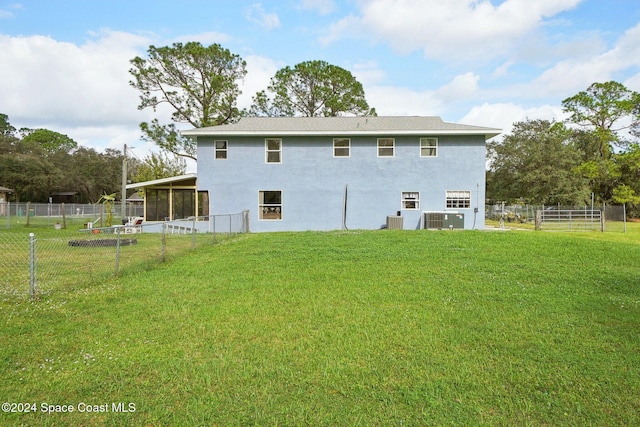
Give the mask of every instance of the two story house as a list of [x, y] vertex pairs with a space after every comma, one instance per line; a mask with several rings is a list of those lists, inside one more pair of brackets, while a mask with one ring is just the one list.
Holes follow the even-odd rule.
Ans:
[[250, 210], [250, 227], [253, 232], [353, 229], [379, 229], [393, 224], [393, 228], [415, 229], [426, 228], [484, 229], [485, 169], [486, 140], [499, 134], [500, 129], [443, 122], [440, 117], [246, 117], [236, 123], [183, 131], [182, 135], [197, 138], [198, 166], [198, 191], [207, 193], [210, 213], [215, 215]]

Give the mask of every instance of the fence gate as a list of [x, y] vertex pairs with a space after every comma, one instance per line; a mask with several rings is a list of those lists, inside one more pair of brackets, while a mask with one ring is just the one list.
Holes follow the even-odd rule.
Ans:
[[605, 231], [605, 220], [603, 211], [590, 209], [576, 210], [547, 209], [536, 211], [536, 219], [535, 226], [536, 230], [543, 230], [582, 231], [586, 230]]

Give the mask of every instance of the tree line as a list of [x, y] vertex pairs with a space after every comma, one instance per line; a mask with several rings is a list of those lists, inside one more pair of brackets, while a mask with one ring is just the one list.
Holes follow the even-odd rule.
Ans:
[[[120, 192], [122, 179], [123, 151], [108, 148], [102, 153], [91, 148], [83, 147], [66, 135], [47, 129], [34, 129], [22, 128], [18, 130], [10, 123], [8, 115], [0, 113], [0, 185], [13, 191], [9, 200], [17, 202], [48, 202], [50, 197], [58, 192], [70, 192], [77, 193], [73, 201], [80, 203], [95, 203], [104, 195]], [[183, 160], [175, 159], [162, 153], [153, 153], [141, 160], [134, 157], [127, 157], [128, 177], [132, 182], [137, 182], [185, 173], [186, 165]]]
[[487, 198], [494, 202], [520, 202], [534, 204], [585, 206], [593, 200], [600, 204], [627, 204], [635, 216], [640, 213], [640, 147], [637, 140], [640, 135], [640, 94], [627, 88], [619, 82], [610, 81], [601, 83], [594, 83], [587, 89], [562, 101], [563, 110], [569, 116], [565, 122], [542, 120], [528, 120], [515, 123], [512, 132], [501, 139], [488, 144]]

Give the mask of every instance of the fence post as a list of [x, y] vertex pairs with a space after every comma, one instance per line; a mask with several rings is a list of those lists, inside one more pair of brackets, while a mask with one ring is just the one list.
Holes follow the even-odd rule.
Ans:
[[216, 243], [216, 223], [215, 225], [216, 220], [216, 216], [214, 215], [212, 216], [213, 234], [213, 242]]
[[[570, 210], [568, 211], [569, 223], [569, 230], [571, 231], [573, 228], [572, 211]], [[560, 217], [560, 210], [558, 210], [558, 214]]]
[[192, 250], [196, 249], [195, 248], [196, 242], [196, 218], [194, 215], [192, 225]]
[[605, 232], [605, 210], [604, 208], [601, 212], [601, 232]]
[[117, 236], [116, 239], [115, 270], [115, 275], [117, 276], [119, 272], [120, 251], [121, 239], [121, 234], [120, 232], [122, 227], [116, 227], [115, 231]]
[[536, 212], [535, 221], [535, 230], [539, 231], [540, 229], [541, 231], [542, 216], [542, 212], [541, 210], [537, 210]]
[[36, 272], [35, 249], [35, 242], [36, 242], [34, 233], [29, 233], [30, 245], [30, 295], [32, 299], [35, 298], [35, 277]]
[[67, 228], [66, 221], [66, 213], [65, 204], [63, 203], [62, 202], [61, 207], [62, 213], [61, 211], [62, 217], [62, 228], [65, 229]]
[[166, 230], [167, 226], [166, 221], [162, 223], [161, 244], [161, 262], [165, 262], [166, 242]]

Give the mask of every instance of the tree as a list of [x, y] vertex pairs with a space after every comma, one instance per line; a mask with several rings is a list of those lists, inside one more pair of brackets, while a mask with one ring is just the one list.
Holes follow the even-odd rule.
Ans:
[[8, 115], [0, 113], [0, 136], [5, 137], [13, 137], [16, 130], [9, 122], [9, 118]]
[[43, 148], [32, 142], [24, 142], [18, 139], [3, 138], [0, 142], [0, 180], [3, 186], [8, 186], [14, 190], [13, 195], [17, 201], [45, 201], [56, 181], [63, 176], [61, 170], [45, 156]]
[[148, 59], [137, 57], [131, 60], [132, 67], [130, 71], [134, 78], [129, 84], [141, 92], [139, 110], [149, 107], [155, 110], [162, 104], [167, 104], [173, 109], [172, 118], [174, 123], [161, 124], [157, 118], [150, 123], [141, 123], [143, 138], [154, 142], [163, 149], [180, 156], [196, 159], [196, 148], [194, 139], [181, 137], [176, 127], [175, 123], [187, 123], [196, 128], [218, 125], [230, 122], [239, 117], [240, 113], [236, 106], [237, 99], [241, 92], [237, 82], [246, 76], [246, 63], [238, 56], [216, 44], [205, 47], [197, 42], [175, 43], [170, 47], [160, 47], [150, 46], [148, 50]]
[[141, 182], [182, 175], [186, 172], [186, 162], [182, 157], [174, 156], [172, 158], [162, 153], [151, 153], [150, 155], [144, 158], [142, 163], [137, 168], [134, 178], [134, 182]]
[[46, 154], [50, 155], [58, 153], [69, 153], [78, 147], [78, 143], [66, 135], [46, 129], [21, 129], [20, 131], [23, 136], [22, 141], [25, 142], [33, 142], [41, 146], [44, 150]]
[[564, 111], [571, 114], [568, 121], [581, 126], [587, 127], [594, 132], [599, 143], [598, 150], [600, 157], [607, 158], [611, 155], [614, 146], [624, 147], [629, 144], [617, 133], [621, 130], [634, 127], [638, 123], [622, 124], [625, 119], [633, 118], [640, 96], [639, 94], [626, 88], [623, 84], [613, 81], [602, 83], [593, 83], [588, 89], [562, 101]]
[[[10, 124], [7, 116], [0, 113], [0, 183], [14, 190], [13, 196], [17, 201], [46, 202], [54, 191], [73, 191], [79, 193], [81, 201], [95, 202], [103, 195], [120, 191], [123, 154], [119, 150], [108, 149], [103, 153], [80, 146], [70, 137], [48, 129], [31, 129], [23, 128], [18, 131]], [[130, 159], [133, 171], [137, 166], [138, 160]]]
[[288, 67], [279, 70], [271, 80], [268, 89], [274, 96], [271, 100], [265, 91], [258, 92], [253, 98], [253, 104], [249, 112], [252, 116], [302, 116], [306, 117], [352, 115], [375, 115], [375, 110], [369, 107], [362, 86], [349, 71], [323, 61], [317, 60], [299, 63], [292, 68]]
[[629, 205], [629, 213], [635, 216], [640, 215], [640, 145], [636, 144], [632, 144], [626, 152], [616, 155], [615, 160], [619, 173], [618, 185], [613, 189], [612, 196], [612, 202], [620, 204], [625, 204]]
[[588, 192], [584, 180], [574, 171], [580, 164], [580, 152], [570, 143], [571, 131], [561, 123], [544, 120], [534, 120], [515, 123], [512, 133], [504, 137], [502, 141], [489, 143], [488, 150], [490, 168], [487, 186], [488, 197], [493, 200], [514, 201], [524, 198], [530, 203], [543, 204], [567, 204], [584, 203], [588, 198]]
[[581, 126], [583, 131], [576, 133], [576, 140], [583, 157], [581, 166], [576, 170], [588, 181], [592, 191], [600, 202], [633, 203], [635, 183], [626, 178], [637, 174], [633, 168], [639, 167], [629, 160], [634, 156], [626, 156], [625, 151], [634, 151], [631, 143], [622, 131], [630, 129], [632, 135], [638, 130], [640, 111], [640, 94], [626, 88], [623, 84], [613, 81], [602, 83], [594, 83], [587, 89], [563, 101], [564, 111], [570, 113], [569, 122]]
[[103, 154], [91, 148], [81, 147], [72, 154], [66, 167], [65, 179], [61, 181], [60, 186], [68, 190], [78, 191], [82, 199], [90, 203], [95, 203], [103, 194], [120, 193], [121, 185], [121, 178], [123, 155], [121, 151], [113, 149], [106, 149]]

